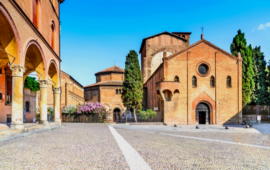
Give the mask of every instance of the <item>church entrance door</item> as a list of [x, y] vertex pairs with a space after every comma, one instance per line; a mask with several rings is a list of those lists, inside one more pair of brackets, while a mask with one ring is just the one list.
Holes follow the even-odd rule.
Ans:
[[119, 108], [115, 108], [117, 109], [114, 109], [113, 114], [113, 122], [119, 122], [121, 120], [120, 113], [121, 112]]
[[196, 123], [199, 124], [210, 124], [210, 110], [207, 104], [203, 103], [199, 103], [196, 108]]

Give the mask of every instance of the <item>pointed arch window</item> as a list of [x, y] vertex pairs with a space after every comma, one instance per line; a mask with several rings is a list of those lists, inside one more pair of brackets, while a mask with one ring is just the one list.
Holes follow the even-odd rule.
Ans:
[[177, 76], [175, 76], [174, 80], [175, 82], [179, 82], [179, 77]]
[[227, 76], [227, 87], [230, 88], [232, 87], [232, 81], [230, 76]]
[[51, 46], [53, 49], [54, 51], [55, 49], [55, 26], [54, 21], [52, 21], [51, 28]]
[[116, 94], [119, 94], [119, 92], [117, 88], [116, 90]]
[[196, 76], [193, 76], [192, 79], [192, 87], [197, 87], [197, 80]]
[[210, 81], [210, 85], [211, 87], [215, 87], [215, 80], [214, 76], [211, 76]]

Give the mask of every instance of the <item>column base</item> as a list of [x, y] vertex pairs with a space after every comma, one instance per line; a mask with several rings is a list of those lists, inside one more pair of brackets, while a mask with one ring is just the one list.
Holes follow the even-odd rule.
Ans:
[[22, 123], [18, 123], [12, 122], [10, 126], [12, 130], [13, 129], [24, 129], [24, 124]]
[[39, 123], [40, 124], [48, 125], [50, 123], [46, 120], [40, 120]]
[[59, 118], [55, 118], [55, 123], [57, 123], [61, 125], [62, 124], [62, 120]]

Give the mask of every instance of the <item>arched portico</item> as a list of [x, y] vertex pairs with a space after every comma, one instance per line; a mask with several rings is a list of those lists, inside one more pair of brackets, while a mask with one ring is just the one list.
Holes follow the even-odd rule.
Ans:
[[[52, 88], [53, 90], [53, 104], [54, 116], [55, 122], [57, 122], [61, 124], [61, 105], [60, 101], [61, 95], [61, 89], [59, 77], [59, 67], [55, 61], [51, 59], [48, 65], [48, 70], [47, 74], [48, 80], [49, 81], [51, 82], [48, 82], [48, 88]], [[44, 88], [44, 94], [45, 92], [45, 86]], [[47, 92], [47, 87], [46, 89], [46, 94]]]
[[[0, 1], [0, 34], [1, 32], [0, 41], [0, 68], [5, 74], [5, 76], [1, 78], [0, 82], [3, 86], [1, 88], [1, 95], [4, 95], [4, 102], [1, 102], [1, 109], [10, 110], [11, 118], [11, 128], [24, 128], [23, 123], [23, 74], [25, 70], [21, 63], [21, 47], [19, 35], [15, 25], [10, 15]], [[1, 113], [2, 121], [7, 117], [7, 113], [3, 112], [5, 113]]]

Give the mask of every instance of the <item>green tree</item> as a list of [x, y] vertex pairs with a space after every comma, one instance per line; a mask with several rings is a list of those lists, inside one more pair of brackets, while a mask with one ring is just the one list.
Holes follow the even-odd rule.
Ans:
[[266, 104], [267, 98], [268, 97], [266, 83], [266, 76], [267, 72], [266, 71], [266, 66], [267, 64], [264, 58], [264, 55], [261, 51], [260, 47], [258, 47], [252, 48], [250, 44], [248, 48], [252, 49], [253, 57], [253, 61], [254, 77], [253, 79], [255, 83], [255, 87], [252, 96], [252, 104], [258, 105], [262, 105]]
[[266, 86], [266, 104], [269, 105], [270, 105], [270, 60], [268, 63], [268, 67], [267, 65], [265, 72], [266, 72], [266, 82], [265, 80]]
[[34, 92], [36, 92], [40, 90], [40, 85], [36, 80], [36, 78], [27, 76], [24, 83], [24, 87], [29, 89]]
[[139, 111], [143, 108], [141, 103], [143, 98], [143, 80], [138, 59], [138, 54], [133, 50], [132, 49], [126, 57], [125, 68], [125, 79], [123, 83], [123, 86], [122, 99], [124, 106], [128, 108], [129, 111], [129, 109], [133, 110], [135, 121], [137, 123], [136, 110]]
[[251, 50], [248, 46], [247, 48], [247, 44], [244, 33], [241, 32], [241, 30], [238, 30], [238, 34], [235, 36], [231, 45], [231, 53], [236, 56], [238, 55], [238, 52], [240, 52], [243, 60], [242, 63], [242, 97], [243, 107], [251, 102], [251, 96], [253, 93], [253, 92], [255, 85], [253, 78], [254, 76], [253, 66], [252, 49]]

